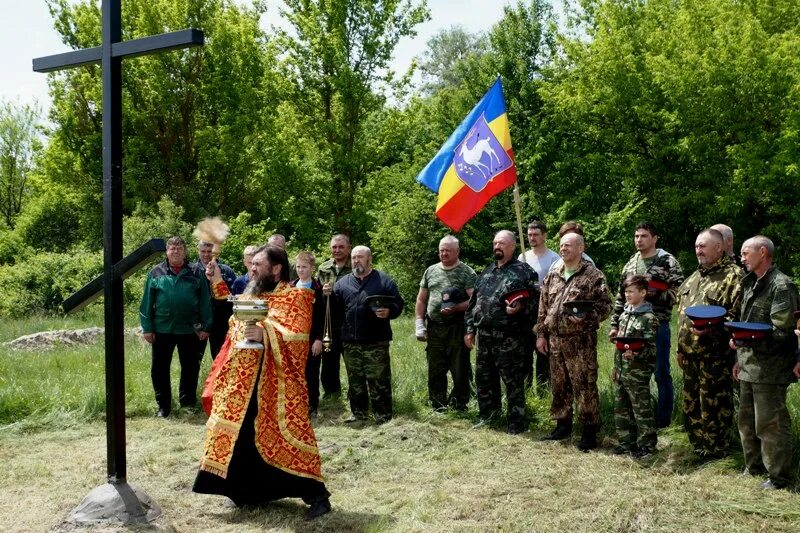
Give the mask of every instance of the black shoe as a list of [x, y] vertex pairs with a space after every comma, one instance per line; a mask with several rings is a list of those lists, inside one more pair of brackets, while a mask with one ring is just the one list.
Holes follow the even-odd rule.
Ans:
[[785, 489], [788, 485], [784, 483], [769, 478], [760, 485], [761, 489], [766, 490], [774, 490]]
[[597, 434], [598, 426], [594, 424], [584, 424], [581, 438], [576, 447], [581, 451], [586, 452], [597, 447]]
[[312, 520], [317, 518], [331, 511], [331, 505], [328, 497], [317, 500], [311, 504], [308, 510], [305, 515], [305, 520]]
[[392, 415], [383, 415], [381, 416], [375, 416], [375, 421], [377, 425], [381, 425], [386, 423], [390, 421], [392, 419]]
[[527, 429], [524, 424], [510, 424], [507, 429], [508, 434], [515, 435], [517, 435], [522, 433], [526, 431]]
[[618, 445], [612, 450], [612, 454], [617, 455], [634, 454], [637, 450], [635, 446], [622, 445]]
[[352, 415], [345, 419], [344, 422], [348, 424], [351, 424], [361, 422], [366, 420], [366, 416], [359, 414], [352, 414]]
[[565, 419], [563, 420], [557, 420], [557, 425], [555, 429], [547, 436], [542, 440], [562, 440], [570, 438], [572, 434], [573, 425], [571, 419]]
[[645, 446], [646, 447], [641, 447], [631, 453], [632, 456], [637, 459], [643, 459], [649, 457], [655, 453], [655, 449]]
[[156, 412], [155, 416], [159, 418], [166, 418], [170, 415], [170, 411], [162, 408], [159, 408]]

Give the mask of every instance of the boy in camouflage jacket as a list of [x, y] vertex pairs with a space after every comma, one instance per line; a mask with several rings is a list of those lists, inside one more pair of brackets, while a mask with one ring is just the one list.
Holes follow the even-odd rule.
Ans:
[[626, 279], [623, 286], [626, 304], [616, 326], [618, 337], [639, 338], [643, 339], [644, 345], [641, 349], [619, 349], [615, 351], [613, 380], [615, 385], [615, 396], [614, 417], [617, 434], [620, 445], [614, 450], [615, 454], [631, 453], [635, 457], [645, 457], [656, 450], [657, 438], [653, 407], [650, 392], [650, 379], [656, 363], [655, 341], [659, 323], [651, 303], [645, 301], [648, 287], [647, 278], [634, 274]]

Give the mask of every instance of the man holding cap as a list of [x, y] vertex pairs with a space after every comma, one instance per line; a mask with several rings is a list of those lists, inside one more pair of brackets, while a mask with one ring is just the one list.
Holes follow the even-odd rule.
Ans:
[[655, 413], [655, 423], [658, 428], [667, 427], [670, 423], [674, 402], [674, 392], [670, 369], [670, 322], [677, 291], [684, 279], [681, 266], [673, 255], [656, 246], [659, 238], [659, 233], [653, 225], [647, 222], [642, 222], [635, 227], [634, 242], [637, 251], [628, 261], [623, 268], [620, 283], [611, 319], [611, 330], [608, 337], [612, 338], [618, 334], [620, 317], [624, 309], [625, 303], [624, 284], [630, 276], [643, 275], [648, 278], [647, 300], [652, 306], [658, 320], [658, 330], [656, 338], [656, 361], [654, 375], [658, 390], [658, 401]]
[[402, 311], [404, 303], [395, 283], [388, 275], [372, 268], [372, 252], [367, 246], [355, 246], [351, 253], [352, 272], [334, 284], [332, 305], [343, 317], [341, 332], [344, 359], [348, 377], [348, 396], [352, 415], [346, 422], [366, 420], [370, 402], [376, 422], [383, 423], [392, 419], [392, 395], [389, 347], [392, 337], [390, 320], [398, 317]]
[[438, 249], [440, 262], [428, 267], [422, 277], [415, 307], [415, 333], [418, 340], [427, 341], [426, 352], [428, 367], [428, 387], [430, 404], [434, 410], [444, 410], [448, 407], [447, 388], [449, 371], [453, 381], [453, 388], [448, 403], [458, 411], [466, 410], [470, 394], [470, 383], [472, 375], [469, 350], [463, 342], [464, 333], [464, 315], [475, 286], [476, 274], [473, 269], [459, 260], [459, 240], [450, 235], [441, 238]]
[[729, 452], [730, 432], [733, 420], [733, 387], [730, 369], [733, 365], [728, 345], [728, 337], [720, 323], [702, 327], [695, 326], [686, 311], [690, 307], [714, 306], [723, 308], [729, 321], [738, 316], [741, 303], [741, 282], [742, 272], [724, 252], [724, 241], [721, 233], [713, 229], [705, 229], [696, 237], [695, 252], [700, 267], [687, 278], [678, 290], [678, 337], [677, 360], [684, 373], [683, 406], [687, 433], [696, 453], [701, 460], [720, 458]]
[[477, 343], [476, 366], [476, 386], [480, 419], [479, 426], [488, 422], [502, 408], [500, 378], [505, 384], [508, 408], [508, 433], [519, 434], [527, 429], [524, 382], [525, 330], [530, 330], [535, 319], [538, 296], [536, 292], [536, 274], [528, 265], [515, 258], [516, 238], [513, 232], [501, 230], [494, 236], [493, 243], [494, 262], [490, 263], [478, 277], [465, 316], [466, 335], [463, 340], [469, 350]]
[[559, 250], [563, 261], [552, 268], [542, 284], [537, 324], [534, 329], [537, 336], [537, 350], [550, 356], [550, 379], [553, 396], [550, 417], [556, 420], [557, 426], [546, 439], [551, 440], [568, 439], [572, 435], [573, 415], [573, 400], [576, 399], [583, 432], [577, 448], [584, 452], [597, 447], [597, 431], [600, 425], [599, 396], [597, 385], [597, 330], [601, 322], [609, 315], [611, 308], [611, 298], [604, 274], [581, 256], [584, 251], [584, 238], [576, 233], [566, 233], [561, 238]]
[[775, 248], [773, 242], [760, 234], [744, 242], [741, 249], [742, 263], [748, 272], [742, 280], [743, 288], [741, 318], [742, 322], [771, 325], [763, 339], [745, 341], [738, 345], [731, 341], [731, 348], [736, 348], [737, 360], [733, 369], [733, 376], [740, 384], [739, 428], [747, 474], [755, 475], [769, 474], [769, 478], [760, 486], [765, 489], [785, 488], [791, 485], [792, 438], [790, 417], [786, 405], [787, 386], [795, 381], [795, 352], [796, 348], [794, 311], [798, 309], [798, 291], [792, 279], [779, 271], [772, 261]]

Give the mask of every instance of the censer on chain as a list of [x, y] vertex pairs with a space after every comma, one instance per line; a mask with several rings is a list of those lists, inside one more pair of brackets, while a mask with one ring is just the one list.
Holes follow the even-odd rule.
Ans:
[[[326, 309], [324, 325], [324, 330], [322, 342], [323, 346], [325, 352], [330, 352], [332, 343], [331, 330], [330, 300], [330, 295], [325, 296], [326, 302]], [[330, 283], [330, 275], [328, 275], [326, 283]]]

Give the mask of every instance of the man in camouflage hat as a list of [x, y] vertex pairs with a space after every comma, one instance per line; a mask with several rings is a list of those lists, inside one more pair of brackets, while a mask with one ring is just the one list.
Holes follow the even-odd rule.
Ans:
[[[324, 397], [337, 397], [341, 394], [340, 365], [342, 350], [341, 331], [343, 317], [340, 311], [332, 307], [330, 311], [331, 335], [330, 349], [322, 353], [320, 382], [324, 390]], [[325, 298], [329, 298], [336, 283], [352, 271], [350, 257], [351, 246], [349, 236], [342, 234], [337, 234], [332, 237], [330, 242], [331, 258], [325, 261], [318, 267], [317, 276], [323, 286], [323, 293]]]
[[619, 290], [617, 294], [611, 319], [611, 330], [608, 336], [613, 337], [618, 334], [619, 320], [625, 306], [624, 285], [627, 278], [634, 275], [645, 275], [649, 281], [647, 301], [651, 303], [658, 320], [658, 330], [656, 338], [656, 361], [654, 375], [658, 390], [658, 401], [655, 413], [656, 426], [660, 428], [667, 427], [670, 423], [674, 402], [674, 392], [670, 369], [670, 356], [671, 340], [670, 322], [677, 291], [684, 279], [681, 267], [675, 257], [657, 246], [659, 234], [655, 227], [647, 222], [642, 222], [635, 228], [634, 243], [637, 251], [628, 261], [622, 271]]
[[443, 410], [448, 406], [447, 389], [449, 371], [453, 381], [453, 389], [448, 402], [457, 410], [464, 411], [469, 400], [471, 375], [470, 351], [463, 342], [464, 331], [464, 315], [475, 286], [476, 274], [473, 269], [459, 260], [459, 240], [448, 234], [439, 242], [439, 257], [441, 261], [427, 268], [421, 280], [415, 308], [415, 333], [418, 340], [427, 341], [426, 351], [428, 366], [428, 389], [431, 406], [436, 410]]
[[794, 282], [773, 265], [774, 243], [766, 237], [759, 235], [744, 241], [741, 250], [742, 261], [748, 273], [742, 280], [743, 290], [741, 312], [741, 321], [768, 324], [773, 328], [764, 339], [745, 342], [738, 346], [731, 340], [729, 345], [737, 351], [737, 359], [732, 376], [740, 382], [739, 431], [743, 448], [746, 472], [752, 475], [768, 474], [769, 478], [761, 485], [763, 489], [788, 488], [792, 482], [792, 444], [791, 421], [786, 405], [787, 386], [795, 381], [795, 373], [800, 370], [800, 363], [796, 363], [795, 353], [796, 348], [794, 311], [798, 309], [798, 292]]
[[[547, 440], [562, 440], [570, 437], [572, 432], [573, 399], [577, 399], [579, 415], [584, 430], [577, 448], [586, 451], [597, 447], [597, 431], [600, 425], [599, 396], [597, 385], [597, 331], [601, 322], [607, 317], [611, 309], [611, 298], [604, 274], [581, 256], [584, 251], [584, 241], [582, 236], [576, 233], [567, 233], [561, 238], [559, 251], [562, 258], [561, 264], [552, 268], [542, 284], [538, 318], [535, 330], [537, 337], [537, 350], [549, 355], [552, 396], [551, 416], [558, 424]], [[581, 317], [571, 315], [564, 309], [564, 303], [577, 300], [592, 302], [590, 311]]]
[[710, 228], [700, 232], [695, 241], [695, 251], [700, 267], [687, 278], [678, 290], [678, 337], [677, 360], [684, 373], [683, 406], [687, 433], [696, 453], [701, 460], [718, 458], [728, 454], [730, 442], [730, 431], [733, 420], [733, 384], [730, 370], [733, 366], [728, 345], [728, 336], [722, 327], [710, 327], [699, 330], [694, 327], [691, 320], [686, 314], [686, 307], [710, 305], [726, 308], [728, 320], [734, 320], [740, 311], [742, 289], [741, 284], [742, 272], [725, 253], [723, 237], [719, 231]]
[[[463, 341], [470, 350], [477, 343], [476, 368], [476, 383], [480, 420], [478, 425], [486, 424], [501, 408], [500, 378], [505, 383], [508, 408], [508, 432], [512, 434], [521, 433], [527, 429], [524, 382], [525, 330], [531, 328], [535, 319], [538, 296], [536, 292], [536, 273], [526, 264], [515, 258], [516, 236], [508, 230], [502, 230], [494, 236], [493, 249], [495, 261], [488, 265], [478, 277], [465, 316], [466, 334]], [[513, 293], [518, 297], [525, 294], [529, 296], [512, 300], [506, 298]]]

